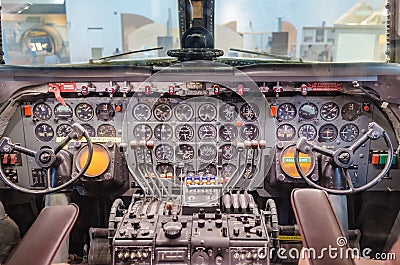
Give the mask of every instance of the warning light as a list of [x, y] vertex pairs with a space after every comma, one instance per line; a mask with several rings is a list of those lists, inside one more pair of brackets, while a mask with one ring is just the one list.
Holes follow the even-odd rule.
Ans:
[[277, 106], [275, 105], [271, 105], [270, 108], [270, 114], [272, 117], [276, 117], [277, 115]]
[[32, 115], [32, 111], [31, 106], [27, 106], [27, 105], [23, 107], [24, 116], [27, 117], [31, 117]]
[[368, 103], [363, 103], [363, 104], [362, 108], [364, 112], [370, 112], [370, 104]]
[[118, 104], [116, 104], [115, 107], [115, 111], [117, 112], [121, 112], [122, 110], [122, 105]]

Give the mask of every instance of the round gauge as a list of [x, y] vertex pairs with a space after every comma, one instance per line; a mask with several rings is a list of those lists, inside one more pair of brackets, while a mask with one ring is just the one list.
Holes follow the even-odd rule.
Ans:
[[116, 137], [116, 130], [112, 125], [106, 124], [101, 124], [97, 129], [97, 136], [100, 137]]
[[223, 121], [230, 122], [235, 121], [238, 116], [238, 109], [236, 105], [224, 104], [220, 107], [219, 112], [219, 116]]
[[259, 110], [257, 106], [253, 104], [249, 104], [247, 103], [243, 105], [242, 105], [240, 109], [240, 114], [241, 118], [245, 121], [253, 121], [257, 119], [259, 115]]
[[310, 120], [316, 118], [318, 114], [318, 109], [316, 105], [312, 103], [306, 103], [302, 105], [299, 110], [299, 117], [302, 119], [306, 120]]
[[321, 108], [321, 118], [327, 121], [332, 121], [336, 119], [339, 115], [339, 111], [340, 109], [338, 105], [336, 103], [332, 102], [327, 102], [329, 103], [325, 103]]
[[244, 177], [248, 179], [251, 179], [254, 175], [256, 171], [256, 165], [254, 165], [252, 166], [249, 162], [246, 166], [245, 170], [243, 174]]
[[[89, 166], [85, 174], [86, 177], [97, 177], [105, 173], [108, 168], [111, 161], [110, 154], [104, 146], [93, 142], [93, 149], [92, 158], [90, 162]], [[79, 171], [83, 168], [87, 161], [89, 152], [87, 144], [77, 153], [76, 159], [76, 165]]]
[[193, 146], [192, 146], [188, 144], [181, 144], [176, 147], [176, 157], [181, 160], [183, 161], [187, 161], [193, 159], [194, 157], [195, 152]]
[[212, 141], [216, 139], [217, 133], [217, 129], [214, 125], [210, 124], [202, 124], [198, 129], [198, 136], [201, 141]]
[[66, 124], [60, 124], [56, 129], [56, 136], [59, 137], [67, 137], [68, 134], [72, 131], [72, 127], [70, 125]]
[[164, 122], [170, 120], [172, 116], [172, 111], [171, 107], [167, 104], [163, 103], [156, 105], [153, 111], [155, 117], [157, 121]]
[[236, 158], [238, 153], [236, 147], [233, 145], [229, 144], [225, 144], [220, 147], [222, 152], [222, 158], [227, 161], [229, 161]]
[[348, 121], [352, 121], [356, 120], [359, 116], [361, 111], [360, 108], [359, 104], [358, 104], [354, 102], [351, 102], [344, 105], [341, 112], [343, 119]]
[[154, 135], [157, 140], [162, 141], [168, 141], [172, 138], [173, 134], [173, 130], [171, 126], [167, 124], [158, 124], [154, 129]]
[[96, 106], [96, 115], [99, 121], [108, 121], [112, 119], [115, 115], [115, 111], [113, 106], [109, 103], [101, 103]]
[[295, 135], [295, 129], [292, 125], [288, 124], [281, 124], [277, 129], [277, 133], [276, 131], [277, 138], [281, 141], [290, 141], [294, 139]]
[[94, 115], [94, 110], [92, 106], [90, 104], [86, 103], [81, 103], [77, 105], [75, 109], [75, 114], [78, 118], [79, 119], [83, 121], [88, 121], [92, 119]]
[[95, 137], [96, 133], [96, 132], [94, 128], [94, 127], [89, 124], [82, 124], [82, 126], [88, 133], [90, 137]]
[[72, 108], [68, 105], [67, 104], [64, 106], [60, 103], [55, 106], [54, 111], [55, 117], [61, 119], [61, 120], [65, 120], [72, 119], [73, 113], [73, 112]]
[[[301, 179], [300, 175], [295, 165], [294, 158], [294, 154], [296, 150], [296, 146], [297, 145], [293, 144], [286, 147], [282, 152], [279, 159], [279, 163], [281, 168], [286, 175], [292, 178]], [[299, 164], [302, 171], [307, 176], [311, 174], [314, 170], [315, 164], [315, 160], [314, 155], [307, 154], [305, 153], [299, 152]]]
[[311, 141], [314, 140], [317, 134], [317, 130], [316, 129], [313, 125], [309, 124], [302, 125], [299, 129], [298, 133], [299, 137], [305, 137], [306, 139]]
[[54, 136], [54, 132], [51, 126], [50, 126], [46, 124], [39, 124], [35, 129], [35, 134], [38, 139], [44, 142], [47, 142], [52, 140]]
[[155, 147], [155, 155], [158, 160], [169, 161], [170, 161], [173, 159], [174, 153], [173, 148], [171, 145], [167, 144], [161, 144]]
[[211, 175], [216, 176], [217, 174], [217, 169], [215, 165], [213, 164], [201, 164], [199, 169], [198, 172], [199, 173], [203, 173], [205, 175]]
[[176, 136], [179, 141], [190, 141], [193, 139], [194, 135], [194, 131], [192, 127], [188, 124], [183, 124], [178, 126], [177, 125], [176, 132]]
[[173, 166], [170, 164], [165, 163], [161, 163], [156, 166], [157, 173], [158, 172], [160, 174], [167, 174], [169, 173], [173, 174], [174, 170], [173, 171]]
[[294, 119], [297, 113], [296, 108], [293, 104], [289, 103], [284, 103], [280, 105], [277, 110], [277, 118], [278, 120], [289, 121]]
[[338, 130], [334, 125], [330, 124], [326, 124], [321, 127], [319, 131], [319, 141], [322, 142], [331, 142], [333, 141], [337, 138], [338, 134]]
[[242, 139], [243, 140], [255, 140], [258, 138], [259, 134], [259, 128], [254, 124], [247, 124], [243, 126], [242, 126], [240, 130], [240, 135]]
[[33, 109], [33, 113], [34, 117], [44, 121], [50, 119], [52, 115], [52, 111], [50, 107], [50, 106], [45, 103], [39, 103], [35, 105]]
[[134, 118], [138, 121], [146, 121], [150, 119], [151, 115], [151, 110], [149, 106], [145, 104], [141, 103], [139, 104], [137, 104], [132, 110], [132, 114]]
[[136, 125], [133, 130], [133, 134], [136, 140], [144, 140], [148, 141], [151, 139], [152, 135], [152, 130], [150, 126], [146, 124], [138, 124], [140, 125]]
[[217, 111], [214, 105], [209, 103], [208, 103], [201, 105], [198, 110], [198, 113], [199, 117], [202, 121], [209, 122], [215, 120], [217, 113]]
[[342, 140], [346, 142], [351, 142], [358, 138], [359, 132], [359, 128], [354, 124], [345, 124], [340, 130], [340, 136]]
[[201, 144], [198, 150], [198, 156], [202, 159], [206, 161], [208, 161], [212, 160], [216, 157], [217, 151], [217, 149], [215, 145], [211, 144]]
[[228, 178], [232, 177], [236, 170], [236, 166], [232, 164], [228, 163], [226, 163], [222, 165], [221, 176], [224, 178], [228, 177]]
[[219, 136], [222, 140], [226, 142], [230, 142], [234, 141], [237, 137], [238, 135], [238, 131], [237, 127], [232, 124], [224, 124], [226, 125], [222, 125], [219, 130]]
[[192, 107], [190, 105], [183, 103], [178, 105], [175, 108], [175, 116], [177, 120], [183, 122], [187, 122], [191, 120], [193, 116], [194, 112]]

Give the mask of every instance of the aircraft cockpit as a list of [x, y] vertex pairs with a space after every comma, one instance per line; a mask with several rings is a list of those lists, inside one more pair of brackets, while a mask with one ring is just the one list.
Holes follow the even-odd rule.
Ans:
[[[177, 7], [175, 16], [167, 9], [166, 36], [146, 17], [122, 12], [126, 4], [117, 2], [113, 16], [121, 15], [122, 35], [134, 32], [113, 55], [104, 56], [98, 45], [103, 42], [106, 30], [95, 18], [74, 37], [81, 12], [72, 6], [82, 4], [72, 0], [43, 4], [8, 0], [3, 3], [3, 59], [15, 63], [0, 65], [0, 264], [202, 264], [356, 264], [356, 259], [383, 264], [398, 264], [400, 255], [397, 239], [400, 233], [400, 144], [400, 110], [398, 52], [398, 0], [359, 2], [339, 17], [333, 26], [304, 27], [301, 38], [278, 17], [278, 32], [258, 33], [250, 20], [249, 31], [239, 30], [241, 23], [221, 26], [221, 17], [254, 9], [252, 1], [227, 1], [197, 0], [153, 1], [146, 12], [158, 14], [169, 5]], [[166, 47], [143, 46], [132, 51], [137, 42], [152, 43], [153, 38]], [[56, 28], [61, 32], [70, 30], [70, 42], [61, 41], [62, 35], [53, 33]], [[85, 49], [91, 52], [90, 60], [84, 63], [78, 60]], [[344, 47], [358, 38], [361, 44], [350, 52]], [[81, 5], [98, 10], [102, 5], [89, 1]], [[356, 27], [353, 22], [368, 13], [373, 14]], [[389, 62], [378, 61], [382, 47], [387, 48], [385, 56]], [[266, 49], [246, 50], [258, 44], [267, 45]], [[302, 38], [301, 51], [290, 50]], [[45, 6], [51, 10], [37, 23]], [[88, 46], [74, 47], [87, 37]], [[311, 51], [310, 38], [319, 51]], [[383, 11], [387, 12], [387, 20], [381, 21]], [[375, 40], [382, 46], [370, 47]], [[31, 65], [17, 63], [27, 59]], [[226, 45], [233, 45], [227, 54]], [[261, 9], [266, 4], [258, 1]], [[379, 28], [386, 25], [381, 35]], [[367, 47], [372, 53], [367, 58]]]

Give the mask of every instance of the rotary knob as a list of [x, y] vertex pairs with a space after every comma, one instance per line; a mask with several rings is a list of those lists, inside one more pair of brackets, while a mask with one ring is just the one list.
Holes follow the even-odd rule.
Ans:
[[166, 237], [170, 239], [174, 239], [179, 237], [181, 235], [182, 227], [181, 223], [175, 222], [167, 222], [163, 227], [164, 232]]
[[195, 252], [192, 256], [191, 260], [191, 264], [200, 265], [208, 265], [209, 263], [209, 258], [207, 254], [207, 253], [201, 251], [199, 252]]

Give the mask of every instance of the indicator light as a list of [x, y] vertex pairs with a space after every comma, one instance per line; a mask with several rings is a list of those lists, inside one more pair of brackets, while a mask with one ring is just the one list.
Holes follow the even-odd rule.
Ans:
[[31, 106], [23, 106], [23, 110], [25, 118], [26, 117], [31, 117], [32, 115], [32, 111]]

